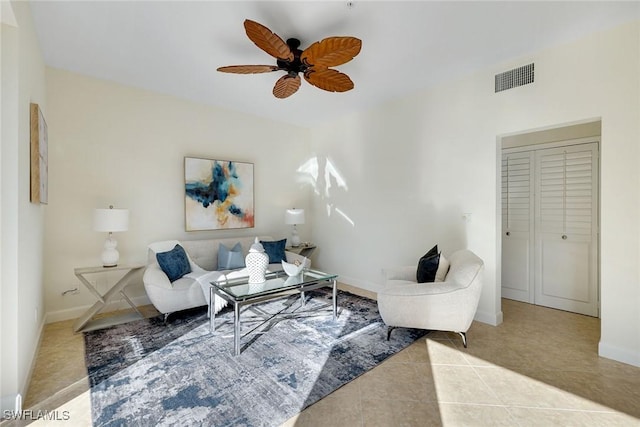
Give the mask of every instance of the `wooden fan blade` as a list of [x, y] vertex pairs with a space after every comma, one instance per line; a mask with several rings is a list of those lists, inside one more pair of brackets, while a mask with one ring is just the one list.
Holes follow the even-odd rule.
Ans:
[[279, 70], [279, 67], [275, 66], [267, 65], [233, 65], [235, 66], [230, 66], [218, 67], [217, 71], [229, 73], [244, 74], [265, 73]]
[[344, 92], [354, 88], [354, 84], [348, 76], [336, 70], [324, 68], [311, 67], [304, 74], [306, 80], [311, 84], [321, 89], [332, 92]]
[[337, 66], [348, 62], [360, 53], [362, 41], [353, 37], [328, 37], [319, 42], [316, 42], [303, 51], [300, 58], [303, 63], [308, 66], [315, 65], [313, 66], [330, 67]]
[[294, 60], [294, 55], [289, 47], [281, 38], [266, 27], [256, 22], [248, 19], [244, 21], [244, 26], [248, 37], [261, 49], [272, 56], [283, 61], [288, 61], [290, 62]]
[[301, 79], [299, 75], [292, 76], [288, 74], [279, 79], [276, 83], [273, 90], [273, 95], [278, 98], [282, 99], [290, 96], [296, 92], [299, 88], [301, 84]]

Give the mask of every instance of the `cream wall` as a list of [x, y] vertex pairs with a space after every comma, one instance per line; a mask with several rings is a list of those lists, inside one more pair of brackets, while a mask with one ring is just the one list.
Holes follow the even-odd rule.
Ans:
[[[499, 136], [597, 119], [602, 119], [601, 168], [601, 272], [602, 332], [599, 350], [601, 355], [640, 366], [640, 272], [638, 267], [640, 235], [640, 88], [640, 23], [636, 22], [602, 33], [598, 33], [571, 44], [543, 51], [449, 83], [367, 112], [353, 115], [311, 131], [312, 153], [320, 160], [321, 170], [315, 183], [313, 235], [319, 245], [317, 265], [339, 273], [342, 281], [374, 291], [381, 286], [381, 267], [402, 264], [413, 265], [433, 244], [438, 243], [445, 254], [467, 246], [485, 261], [484, 287], [476, 319], [492, 324], [501, 322], [500, 294], [499, 199]], [[497, 94], [493, 93], [494, 74], [535, 61], [535, 83]], [[328, 158], [342, 181], [332, 178], [328, 190], [322, 168]], [[469, 221], [463, 221], [462, 213], [472, 213]]]
[[30, 176], [30, 102], [39, 104], [46, 118], [48, 112], [45, 95], [44, 64], [34, 30], [28, 2], [16, 2], [2, 7], [12, 6], [17, 26], [2, 23], [1, 37], [2, 105], [2, 140], [0, 148], [0, 201], [1, 205], [0, 228], [1, 243], [0, 270], [1, 279], [0, 318], [0, 376], [2, 409], [14, 409], [13, 402], [15, 394], [25, 394], [43, 323], [43, 287], [42, 282], [44, 205], [31, 204], [29, 200]]
[[[47, 210], [45, 237], [45, 268], [48, 321], [77, 317], [95, 299], [73, 275], [74, 268], [100, 265], [100, 255], [106, 234], [92, 231], [93, 208], [110, 205], [131, 210], [129, 231], [116, 234], [122, 263], [145, 263], [147, 243], [165, 239], [199, 239], [215, 237], [266, 235], [282, 239], [290, 234], [290, 228], [284, 224], [284, 209], [294, 206], [309, 209], [309, 191], [305, 189], [296, 170], [304, 162], [309, 151], [307, 130], [259, 118], [205, 106], [163, 95], [91, 78], [60, 70], [48, 68], [46, 73], [49, 108], [50, 172], [50, 201]], [[184, 232], [184, 156], [231, 160], [254, 163], [254, 180], [256, 221], [253, 229], [200, 232]], [[142, 303], [147, 301], [139, 276], [136, 285], [128, 288], [127, 293]], [[94, 278], [101, 292], [105, 292], [117, 273]], [[63, 290], [79, 287], [80, 294], [61, 296]], [[305, 226], [299, 228], [302, 239], [311, 239]]]

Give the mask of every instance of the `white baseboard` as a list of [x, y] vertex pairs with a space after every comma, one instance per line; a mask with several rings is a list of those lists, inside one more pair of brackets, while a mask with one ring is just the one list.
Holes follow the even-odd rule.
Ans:
[[[47, 312], [45, 319], [45, 323], [50, 323], [78, 318], [93, 305], [86, 305], [84, 306], [76, 307], [67, 309], [50, 312]], [[107, 312], [130, 308], [130, 307], [124, 299], [122, 299], [108, 304], [101, 312]], [[133, 297], [130, 298], [136, 306], [147, 305], [151, 304], [151, 303], [146, 294], [141, 296]]]
[[621, 348], [599, 341], [598, 352], [599, 356], [635, 366], [640, 367], [640, 354], [629, 350], [624, 348]]
[[485, 312], [477, 311], [475, 317], [474, 315], [474, 320], [479, 322], [488, 324], [492, 326], [496, 326], [500, 325], [503, 321], [503, 313], [504, 312], [500, 311], [494, 314]]
[[341, 283], [366, 290], [377, 294], [380, 288], [380, 285], [375, 283], [358, 279], [352, 278], [347, 276], [343, 276], [339, 275], [338, 278], [338, 282]]
[[[29, 370], [20, 390], [20, 403], [26, 398], [28, 391], [29, 386], [36, 366], [37, 356], [39, 353], [41, 345], [44, 332], [46, 314], [42, 320], [39, 326], [38, 334], [37, 335], [35, 348], [32, 354]], [[14, 401], [16, 396], [13, 396]]]
[[[1, 415], [8, 411], [12, 414], [18, 413], [22, 408], [22, 396], [19, 394], [10, 394], [12, 395], [4, 396], [0, 397], [0, 410], [2, 411]], [[0, 415], [0, 425], [3, 419]], [[18, 400], [18, 395], [20, 397]]]

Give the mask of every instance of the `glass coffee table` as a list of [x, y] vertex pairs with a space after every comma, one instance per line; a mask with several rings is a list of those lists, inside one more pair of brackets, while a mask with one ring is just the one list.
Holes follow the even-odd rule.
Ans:
[[284, 271], [267, 273], [265, 282], [248, 284], [248, 276], [233, 278], [222, 277], [216, 281], [210, 283], [210, 301], [209, 305], [210, 321], [210, 330], [212, 334], [215, 330], [215, 316], [214, 312], [215, 294], [234, 305], [234, 355], [240, 355], [240, 343], [241, 333], [240, 310], [243, 306], [287, 296], [294, 292], [299, 292], [301, 296], [301, 305], [305, 305], [305, 292], [330, 285], [332, 290], [333, 320], [337, 319], [337, 275], [313, 270], [304, 270], [300, 275], [288, 277]]

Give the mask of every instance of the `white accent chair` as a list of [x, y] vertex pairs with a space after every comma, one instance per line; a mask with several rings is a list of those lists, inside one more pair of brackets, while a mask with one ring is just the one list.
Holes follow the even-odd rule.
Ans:
[[380, 314], [388, 329], [387, 339], [389, 339], [392, 330], [398, 327], [402, 327], [442, 331], [449, 331], [457, 333], [462, 337], [464, 348], [468, 347], [466, 334], [475, 316], [482, 287], [483, 261], [469, 250], [461, 250], [454, 253], [449, 257], [450, 269], [443, 282], [423, 283], [416, 283], [416, 266], [393, 268], [384, 270], [385, 282], [383, 289], [379, 292], [377, 301]]
[[[170, 240], [152, 243], [148, 245], [148, 256], [147, 265], [143, 277], [144, 286], [149, 299], [159, 312], [163, 314], [165, 322], [170, 314], [174, 312], [200, 306], [209, 305], [209, 283], [225, 275], [229, 278], [244, 276], [248, 276], [246, 269], [228, 270], [218, 270], [218, 250], [221, 243], [230, 248], [240, 241], [245, 257], [256, 236], [245, 237], [178, 241]], [[174, 248], [176, 244], [180, 244], [187, 254], [192, 272], [177, 280], [172, 283], [157, 262], [156, 253], [168, 251]], [[286, 261], [292, 263], [296, 260], [305, 260], [302, 256], [285, 250]], [[228, 303], [223, 299], [216, 296], [214, 307], [215, 314]], [[267, 271], [279, 271], [283, 269], [281, 263], [270, 264]], [[263, 241], [274, 241], [271, 236], [262, 236], [258, 238]], [[306, 267], [310, 269], [310, 260], [306, 259]]]

